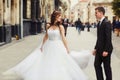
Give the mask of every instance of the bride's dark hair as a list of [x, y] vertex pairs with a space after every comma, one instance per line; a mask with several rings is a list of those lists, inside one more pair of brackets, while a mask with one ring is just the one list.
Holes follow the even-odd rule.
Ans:
[[51, 15], [51, 24], [49, 25], [59, 25], [62, 23], [61, 21], [56, 23], [56, 24], [55, 23], [56, 17], [61, 15], [61, 12], [59, 11], [54, 10], [52, 14]]

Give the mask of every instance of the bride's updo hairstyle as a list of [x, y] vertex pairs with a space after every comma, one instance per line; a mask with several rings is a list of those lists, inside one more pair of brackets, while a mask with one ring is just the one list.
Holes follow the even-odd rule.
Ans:
[[56, 24], [55, 23], [57, 17], [61, 15], [61, 12], [59, 11], [55, 11], [57, 10], [53, 11], [53, 13], [51, 15], [51, 25], [56, 25], [60, 25], [61, 23], [61, 21], [56, 23]]

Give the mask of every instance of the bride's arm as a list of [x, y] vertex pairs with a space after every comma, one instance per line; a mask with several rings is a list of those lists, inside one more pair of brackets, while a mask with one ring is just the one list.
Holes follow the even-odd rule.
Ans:
[[[48, 38], [47, 29], [45, 35], [43, 38], [42, 44], [40, 50], [41, 48], [41, 52], [43, 47], [43, 46], [46, 41], [47, 41]], [[46, 29], [50, 28], [49, 27], [49, 25], [47, 25]]]
[[46, 33], [44, 37], [42, 42], [41, 49], [42, 49], [44, 44], [48, 38], [48, 34]]
[[62, 40], [67, 51], [69, 54], [69, 51], [66, 38], [64, 33], [65, 33], [64, 27], [61, 25], [60, 26], [60, 31], [62, 38]]

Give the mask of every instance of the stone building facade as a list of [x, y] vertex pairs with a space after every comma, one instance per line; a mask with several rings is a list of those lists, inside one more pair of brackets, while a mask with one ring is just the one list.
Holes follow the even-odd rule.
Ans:
[[90, 17], [90, 21], [91, 23], [96, 21], [95, 16], [94, 16], [91, 15], [95, 15], [94, 12], [96, 7], [101, 6], [105, 8], [105, 17], [112, 22], [113, 20], [114, 15], [115, 16], [113, 13], [111, 2], [114, 0], [101, 0], [97, 1], [99, 0], [93, 0], [95, 1], [91, 2], [92, 3], [90, 13], [91, 13], [90, 16], [91, 16], [93, 17]]
[[[0, 42], [4, 42], [7, 43], [11, 42], [12, 39], [11, 38], [14, 34], [19, 35], [19, 30], [18, 29], [19, 29], [20, 19], [20, 14], [19, 10], [20, 6], [19, 8], [20, 3], [19, 5], [19, 0], [0, 0]], [[17, 29], [15, 28], [19, 28]]]
[[[41, 26], [42, 18], [44, 13], [42, 12], [43, 10], [41, 9], [45, 6], [42, 4], [46, 2], [43, 2], [47, 0], [0, 0], [0, 45], [3, 44], [10, 43], [14, 37], [15, 39], [20, 39], [24, 37], [32, 34], [36, 34], [41, 32]], [[50, 5], [51, 7], [51, 4]]]
[[[10, 43], [13, 39], [17, 39], [16, 40], [24, 38], [26, 36], [33, 35], [37, 35], [35, 34], [41, 33], [41, 32], [43, 28], [43, 26], [45, 30], [45, 24], [46, 22], [50, 22], [50, 18], [51, 14], [53, 11], [53, 10], [57, 9], [59, 10], [61, 5], [61, 9], [64, 9], [64, 7], [62, 7], [63, 2], [66, 1], [68, 7], [70, 6], [69, 4], [70, 2], [66, 0], [0, 0], [0, 45], [7, 44], [5, 43]], [[66, 13], [67, 14], [69, 14], [69, 8], [67, 8]], [[44, 22], [44, 25], [43, 24]]]
[[72, 15], [73, 16], [74, 16], [73, 20], [75, 21], [76, 20], [79, 18], [81, 19], [81, 21], [85, 23], [86, 22], [90, 22], [91, 23], [96, 22], [95, 12], [95, 8], [99, 6], [103, 6], [105, 8], [106, 14], [105, 15], [107, 19], [108, 17], [108, 20], [112, 21], [114, 16], [111, 3], [113, 0], [80, 0], [78, 4], [75, 5], [71, 11]]

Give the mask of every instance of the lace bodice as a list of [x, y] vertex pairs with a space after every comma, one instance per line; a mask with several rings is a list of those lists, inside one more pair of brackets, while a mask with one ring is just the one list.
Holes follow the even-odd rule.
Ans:
[[61, 40], [61, 38], [60, 31], [56, 29], [57, 30], [54, 30], [48, 29], [48, 39], [51, 40]]

